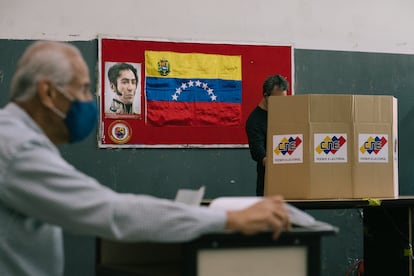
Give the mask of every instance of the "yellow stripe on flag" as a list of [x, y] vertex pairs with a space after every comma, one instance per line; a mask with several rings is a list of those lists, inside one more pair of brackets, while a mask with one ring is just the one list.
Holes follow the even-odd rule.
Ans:
[[147, 77], [163, 77], [159, 72], [159, 62], [163, 59], [167, 59], [170, 71], [164, 77], [171, 78], [189, 78], [193, 79], [197, 78], [206, 79], [241, 80], [241, 56], [219, 55], [213, 54], [191, 53], [181, 53], [166, 51], [145, 51], [145, 68]]

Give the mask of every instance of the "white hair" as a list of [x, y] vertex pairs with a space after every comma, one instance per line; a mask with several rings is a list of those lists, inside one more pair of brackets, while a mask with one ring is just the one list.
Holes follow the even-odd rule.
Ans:
[[16, 70], [11, 82], [11, 100], [17, 102], [22, 102], [32, 99], [37, 90], [37, 85], [40, 80], [48, 80], [56, 85], [64, 85], [70, 82], [73, 76], [73, 68], [71, 62], [70, 55], [76, 54], [80, 54], [79, 50], [75, 47], [67, 43], [46, 41], [39, 41], [28, 47], [18, 62]]

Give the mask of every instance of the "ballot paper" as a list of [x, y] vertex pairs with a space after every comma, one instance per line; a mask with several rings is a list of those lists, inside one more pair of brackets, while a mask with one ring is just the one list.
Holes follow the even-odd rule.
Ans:
[[[338, 232], [338, 228], [328, 223], [316, 220], [314, 217], [290, 204], [286, 202], [290, 220], [292, 225], [302, 227], [302, 228], [320, 231], [325, 231], [323, 230]], [[223, 209], [229, 211], [244, 209], [254, 204], [263, 199], [263, 197], [219, 197], [210, 201], [209, 208]], [[204, 195], [205, 187], [203, 186], [198, 189], [199, 190], [183, 189], [178, 190], [175, 201], [184, 203], [195, 206], [200, 205]]]
[[[309, 214], [303, 211], [288, 203], [286, 203], [291, 223], [295, 226], [303, 227], [303, 228], [315, 230], [326, 230], [338, 232], [338, 228], [335, 227], [325, 222], [319, 221]], [[209, 208], [218, 208], [228, 210], [238, 210], [249, 207], [249, 206], [254, 204], [263, 199], [262, 197], [220, 197], [211, 201]]]
[[201, 202], [204, 196], [205, 191], [205, 187], [203, 186], [198, 189], [199, 190], [185, 189], [179, 189], [177, 192], [175, 199], [176, 202], [179, 202], [195, 206], [200, 205]]

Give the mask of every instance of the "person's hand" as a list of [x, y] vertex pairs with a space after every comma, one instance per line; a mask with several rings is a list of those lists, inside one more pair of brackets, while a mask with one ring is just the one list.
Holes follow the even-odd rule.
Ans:
[[290, 230], [291, 226], [289, 219], [288, 212], [282, 197], [278, 196], [274, 196], [270, 197], [266, 197], [262, 200], [244, 209], [235, 211], [227, 211], [227, 218], [226, 229], [231, 230], [238, 231], [244, 234], [249, 235], [257, 233], [261, 231], [272, 230], [273, 232], [273, 238], [276, 239], [280, 236], [281, 231], [286, 230]]
[[262, 159], [262, 163], [265, 168], [266, 165], [266, 156]]

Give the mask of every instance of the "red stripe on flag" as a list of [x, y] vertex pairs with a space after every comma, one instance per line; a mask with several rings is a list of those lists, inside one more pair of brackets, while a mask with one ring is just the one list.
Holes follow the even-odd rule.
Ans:
[[214, 103], [202, 102], [179, 102], [157, 101], [147, 101], [147, 117], [148, 123], [154, 126], [241, 126], [241, 104], [213, 102]]

